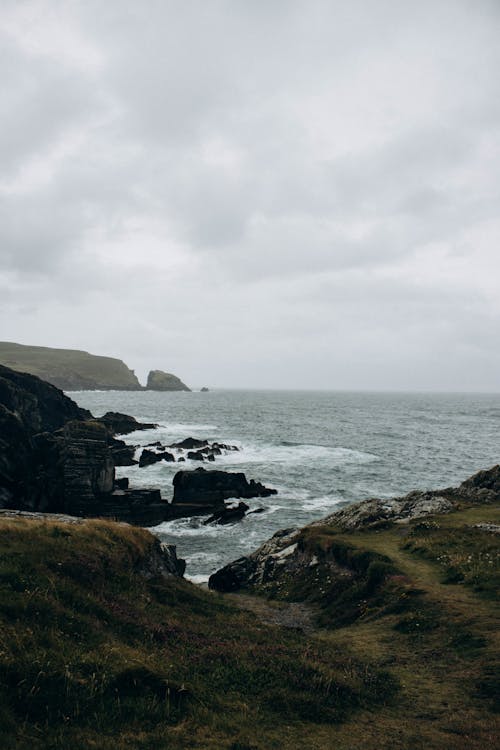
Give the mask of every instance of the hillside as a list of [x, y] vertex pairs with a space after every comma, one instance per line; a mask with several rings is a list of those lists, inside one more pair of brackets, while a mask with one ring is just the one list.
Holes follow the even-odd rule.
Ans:
[[35, 375], [65, 391], [78, 390], [141, 390], [142, 387], [134, 373], [119, 359], [89, 354], [85, 351], [29, 346], [8, 342], [0, 342], [0, 363], [10, 368]]
[[222, 594], [207, 592], [175, 576], [165, 575], [154, 561], [158, 542], [145, 530], [104, 521], [57, 522], [0, 517], [0, 744], [4, 750], [86, 748], [117, 750], [198, 748], [205, 750], [386, 750], [482, 750], [498, 743], [498, 609], [494, 597], [498, 580], [499, 502], [471, 503], [465, 500], [451, 511], [402, 524], [390, 523], [350, 531], [329, 521], [300, 530], [296, 545], [303, 565], [292, 575], [275, 575], [269, 585], [254, 587], [253, 593]]

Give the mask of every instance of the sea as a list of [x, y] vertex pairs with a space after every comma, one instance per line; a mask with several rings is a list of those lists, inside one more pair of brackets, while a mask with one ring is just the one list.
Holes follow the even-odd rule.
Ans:
[[[238, 446], [239, 451], [217, 457], [215, 463], [205, 464], [206, 468], [240, 472], [278, 491], [277, 495], [246, 501], [250, 508], [265, 510], [230, 525], [205, 525], [203, 516], [166, 522], [151, 529], [162, 541], [177, 545], [177, 555], [187, 561], [186, 576], [196, 582], [206, 581], [211, 573], [227, 563], [252, 551], [279, 529], [303, 526], [351, 503], [371, 497], [386, 498], [403, 495], [409, 491], [441, 488], [456, 485], [477, 471], [500, 462], [500, 394], [460, 394], [218, 390], [206, 392], [98, 391], [71, 392], [71, 397], [98, 417], [110, 410], [129, 414], [141, 421], [159, 423], [158, 429], [132, 433], [123, 439], [139, 447], [158, 440], [167, 445], [190, 436]], [[159, 488], [164, 498], [172, 499], [172, 480], [177, 470], [198, 468], [201, 463], [189, 460], [182, 464], [161, 462], [141, 469], [137, 466], [117, 468], [117, 476], [128, 476], [132, 487]]]

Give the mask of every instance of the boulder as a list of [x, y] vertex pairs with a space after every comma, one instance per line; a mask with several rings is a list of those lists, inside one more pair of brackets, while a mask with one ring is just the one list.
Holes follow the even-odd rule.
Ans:
[[174, 443], [167, 447], [176, 449], [189, 450], [198, 449], [206, 447], [209, 445], [207, 440], [199, 440], [193, 437], [189, 437], [179, 442]]
[[239, 498], [266, 497], [277, 493], [277, 491], [266, 487], [260, 483], [253, 480], [247, 481], [244, 473], [235, 473], [220, 471], [207, 471], [201, 467], [193, 471], [178, 471], [173, 480], [174, 492], [172, 503], [177, 504], [185, 503], [215, 507], [222, 504], [227, 498]]
[[170, 373], [167, 373], [160, 370], [151, 370], [148, 375], [147, 384], [146, 388], [149, 390], [162, 391], [190, 391], [190, 389], [176, 376]]
[[205, 459], [203, 452], [199, 451], [189, 451], [187, 454], [187, 458], [191, 460], [202, 461], [206, 460]]
[[170, 453], [166, 451], [158, 452], [151, 451], [144, 447], [139, 460], [139, 467], [149, 466], [158, 462], [164, 460], [168, 462], [174, 462], [175, 460], [174, 456]]
[[237, 506], [229, 506], [227, 505], [217, 511], [204, 521], [204, 526], [213, 523], [221, 525], [235, 522], [241, 520], [249, 509], [249, 506], [243, 502], [239, 502]]

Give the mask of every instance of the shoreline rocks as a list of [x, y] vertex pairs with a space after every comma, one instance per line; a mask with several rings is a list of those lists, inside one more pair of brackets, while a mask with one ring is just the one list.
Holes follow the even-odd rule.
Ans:
[[[329, 526], [347, 533], [360, 530], [378, 530], [394, 524], [403, 526], [415, 519], [452, 512], [463, 502], [486, 504], [500, 501], [500, 464], [489, 469], [478, 472], [455, 488], [424, 492], [414, 491], [403, 497], [387, 499], [368, 499], [341, 509], [305, 527]], [[301, 528], [280, 530], [251, 554], [237, 559], [215, 572], [209, 579], [208, 587], [218, 591], [225, 592], [262, 585], [279, 579], [284, 576], [293, 576], [302, 571], [317, 564], [312, 553], [306, 553], [301, 546]], [[348, 570], [336, 571], [340, 575], [348, 575]]]

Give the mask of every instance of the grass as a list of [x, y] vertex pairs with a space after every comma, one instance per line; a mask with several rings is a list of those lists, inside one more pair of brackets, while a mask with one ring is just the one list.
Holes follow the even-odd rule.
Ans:
[[499, 536], [473, 527], [479, 523], [500, 523], [499, 505], [474, 506], [463, 504], [456, 512], [404, 525], [386, 524], [375, 530], [347, 532], [331, 526], [314, 526], [303, 529], [299, 543], [300, 550], [316, 562], [260, 588], [257, 592], [278, 600], [310, 602], [317, 610], [318, 637], [324, 643], [353, 649], [359, 659], [375, 660], [397, 679], [401, 689], [396, 703], [377, 712], [377, 730], [365, 725], [362, 717], [349, 726], [349, 738], [342, 729], [335, 737], [345, 747], [463, 748], [496, 746], [500, 737], [498, 722], [499, 664], [498, 556], [500, 549]]
[[310, 642], [297, 633], [267, 626], [215, 595], [178, 579], [145, 579], [140, 570], [155, 541], [145, 530], [97, 520], [73, 525], [2, 518], [0, 527], [0, 747], [4, 748], [184, 748], [277, 747], [323, 747], [325, 733], [351, 720], [357, 713], [390, 703], [398, 693], [397, 679], [373, 660], [358, 659], [356, 655], [333, 644]]
[[[240, 602], [250, 613], [234, 605], [238, 595], [228, 597], [204, 591], [179, 579], [144, 579], [141, 570], [155, 540], [147, 531], [110, 522], [90, 521], [75, 526], [4, 518], [0, 523], [0, 747], [7, 749], [86, 748], [105, 750], [202, 748], [206, 750], [323, 749], [481, 750], [498, 745], [498, 608], [493, 596], [497, 572], [489, 560], [498, 552], [498, 537], [472, 527], [478, 523], [498, 523], [498, 506], [462, 506], [457, 512], [404, 526], [390, 524], [376, 530], [347, 533], [332, 526], [307, 527], [300, 536], [300, 550], [316, 563], [257, 592], [267, 597], [242, 595]], [[294, 610], [293, 600], [317, 613], [316, 629], [306, 634], [268, 623], [280, 621], [280, 613]]]

